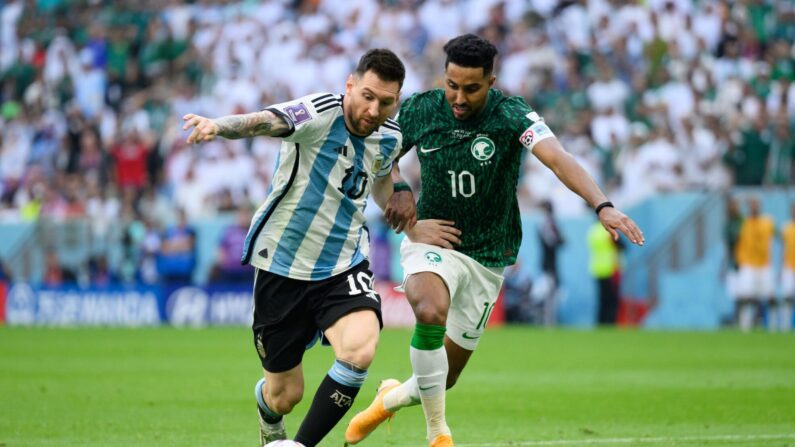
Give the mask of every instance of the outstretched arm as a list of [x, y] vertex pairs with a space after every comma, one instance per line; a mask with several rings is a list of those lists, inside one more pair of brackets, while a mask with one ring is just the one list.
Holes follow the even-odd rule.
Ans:
[[[591, 207], [595, 208], [599, 205], [608, 201], [608, 199], [588, 173], [579, 165], [572, 155], [565, 151], [556, 138], [548, 138], [537, 143], [533, 149], [533, 154], [546, 166], [553, 171], [558, 178], [571, 190], [583, 198]], [[598, 214], [598, 218], [602, 224], [611, 234], [614, 240], [618, 240], [618, 231], [624, 234], [631, 242], [642, 246], [645, 241], [642, 231], [638, 228], [634, 221], [620, 211], [611, 206], [601, 208]]]
[[188, 114], [183, 117], [184, 123], [183, 130], [194, 128], [187, 139], [187, 143], [199, 143], [213, 140], [217, 135], [229, 139], [235, 139], [259, 136], [281, 136], [288, 132], [291, 128], [290, 124], [281, 117], [268, 110], [258, 112], [238, 115], [230, 115], [212, 119], [193, 114]]

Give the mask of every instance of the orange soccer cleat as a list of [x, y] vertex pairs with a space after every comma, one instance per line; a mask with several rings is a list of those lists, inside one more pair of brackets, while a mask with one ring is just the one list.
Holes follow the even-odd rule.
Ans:
[[345, 439], [346, 445], [351, 445], [359, 443], [377, 428], [380, 424], [394, 416], [396, 414], [385, 409], [383, 401], [385, 394], [401, 384], [398, 380], [392, 379], [387, 379], [381, 382], [376, 395], [372, 403], [364, 410], [356, 414], [353, 419], [349, 423], [345, 433]]

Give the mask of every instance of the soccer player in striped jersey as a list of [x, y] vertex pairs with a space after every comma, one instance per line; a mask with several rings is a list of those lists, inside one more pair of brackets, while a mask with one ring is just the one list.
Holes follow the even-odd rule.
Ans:
[[403, 133], [404, 151], [417, 146], [422, 187], [417, 208], [419, 221], [407, 234], [401, 249], [401, 261], [406, 277], [403, 285], [417, 321], [410, 348], [410, 358], [414, 374], [402, 384], [393, 378], [383, 382], [373, 403], [350, 422], [345, 435], [348, 444], [358, 443], [400, 408], [421, 403], [426, 417], [428, 439], [432, 447], [453, 446], [451, 431], [445, 421], [445, 389], [454, 385], [482, 336], [502, 285], [504, 268], [515, 262], [521, 240], [521, 224], [516, 192], [523, 152], [528, 151], [554, 172], [563, 183], [593, 206], [600, 221], [616, 239], [621, 231], [634, 243], [643, 244], [643, 235], [633, 221], [614, 207], [583, 168], [562, 147], [542, 118], [519, 97], [508, 97], [492, 87], [496, 78], [492, 72], [497, 49], [489, 42], [469, 33], [446, 43], [445, 87], [414, 95], [402, 104], [397, 118]]
[[301, 362], [305, 349], [316, 341], [319, 333], [332, 345], [336, 359], [319, 387], [310, 408], [294, 439], [308, 447], [316, 446], [346, 413], [365, 379], [376, 348], [382, 324], [380, 298], [373, 289], [373, 277], [367, 260], [369, 237], [363, 213], [371, 188], [375, 202], [384, 210], [386, 219], [397, 232], [414, 223], [414, 203], [405, 203], [399, 210], [386, 204], [394, 189], [390, 174], [392, 163], [401, 150], [402, 135], [396, 122], [388, 118], [396, 109], [405, 72], [402, 62], [389, 50], [378, 49], [367, 51], [346, 83], [345, 94], [319, 93], [269, 107], [260, 112], [211, 119], [191, 114], [186, 115], [184, 129], [193, 129], [187, 141], [194, 144], [217, 137], [238, 138], [263, 135], [283, 138], [269, 195], [252, 220], [241, 261], [255, 266], [253, 340], [265, 373], [255, 387], [262, 445], [286, 437], [283, 418], [302, 399], [304, 384]]

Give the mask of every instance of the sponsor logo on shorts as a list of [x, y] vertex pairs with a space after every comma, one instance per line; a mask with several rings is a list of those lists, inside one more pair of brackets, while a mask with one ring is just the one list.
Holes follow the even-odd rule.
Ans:
[[433, 265], [437, 265], [442, 262], [442, 256], [439, 254], [435, 252], [431, 251], [425, 253], [425, 258], [427, 262]]
[[462, 335], [463, 338], [465, 339], [472, 340], [480, 338], [480, 335], [471, 335], [467, 332], [465, 331]]
[[481, 161], [485, 161], [490, 159], [494, 155], [495, 151], [495, 146], [493, 141], [489, 138], [485, 136], [479, 136], [472, 141], [471, 148], [471, 153], [477, 160]]

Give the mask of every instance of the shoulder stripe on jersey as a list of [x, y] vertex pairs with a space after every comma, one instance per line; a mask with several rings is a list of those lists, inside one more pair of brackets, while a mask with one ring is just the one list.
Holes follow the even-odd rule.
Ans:
[[331, 97], [332, 98], [327, 98], [320, 101], [312, 101], [313, 105], [317, 108], [333, 102], [339, 102], [341, 101], [337, 98]]
[[394, 125], [399, 127], [399, 123], [396, 121], [390, 118], [387, 118], [386, 122]]
[[298, 171], [300, 155], [299, 143], [295, 143], [295, 159], [290, 176], [283, 190], [278, 197], [275, 198], [268, 209], [264, 212], [252, 233], [248, 235], [243, 255], [240, 263], [246, 265], [250, 260], [257, 240], [260, 233], [282, 199], [286, 196], [292, 185]]
[[316, 113], [320, 113], [340, 107], [341, 109], [342, 105], [341, 102], [335, 102], [333, 103], [316, 109]]
[[320, 101], [330, 98], [334, 98], [335, 96], [334, 94], [328, 93], [329, 94], [325, 94], [312, 99], [311, 102], [314, 104]]
[[390, 123], [386, 122], [381, 126], [383, 127], [397, 131], [401, 131], [400, 127], [399, 126], [391, 125]]

